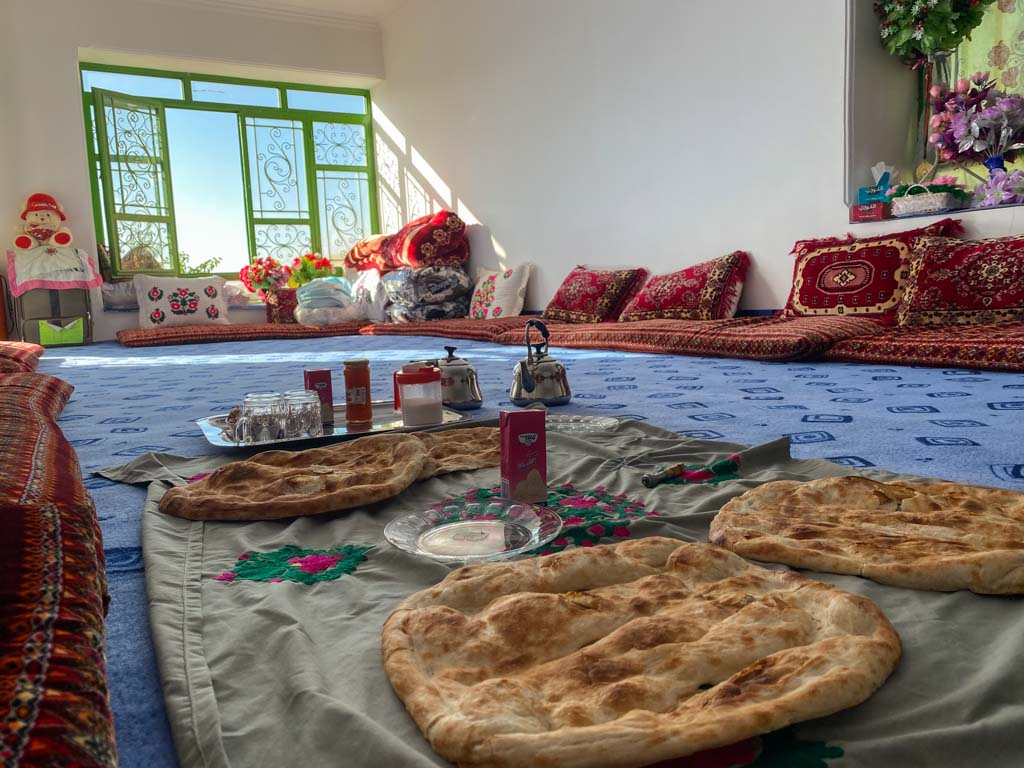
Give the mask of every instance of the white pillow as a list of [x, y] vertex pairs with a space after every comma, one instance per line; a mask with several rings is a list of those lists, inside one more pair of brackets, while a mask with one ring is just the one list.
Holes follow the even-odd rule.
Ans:
[[224, 292], [225, 278], [215, 276], [198, 278], [158, 277], [146, 275], [135, 275], [134, 280], [139, 307], [139, 324], [142, 329], [166, 327], [219, 324], [228, 324], [227, 307]]
[[387, 323], [389, 318], [387, 312], [388, 298], [381, 280], [381, 274], [375, 270], [365, 270], [358, 273], [358, 277], [352, 282], [352, 293], [355, 303], [360, 309], [360, 313], [364, 318], [372, 323]]
[[524, 307], [526, 290], [533, 265], [526, 263], [501, 271], [477, 269], [477, 281], [470, 304], [469, 317], [476, 319], [493, 319], [519, 315]]

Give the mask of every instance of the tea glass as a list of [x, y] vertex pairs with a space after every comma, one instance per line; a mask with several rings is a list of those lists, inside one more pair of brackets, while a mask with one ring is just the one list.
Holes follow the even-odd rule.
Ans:
[[288, 438], [309, 438], [322, 436], [323, 430], [321, 407], [321, 402], [318, 394], [314, 391], [302, 389], [285, 392], [283, 397], [285, 413], [285, 433]]
[[285, 401], [282, 395], [276, 392], [254, 392], [245, 394], [241, 410], [241, 415], [235, 424], [235, 436], [236, 442], [247, 444], [277, 440], [285, 437]]

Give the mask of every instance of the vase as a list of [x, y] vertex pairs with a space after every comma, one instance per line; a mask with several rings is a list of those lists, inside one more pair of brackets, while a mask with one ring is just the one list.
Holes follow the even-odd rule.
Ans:
[[926, 91], [926, 95], [931, 86], [938, 86], [947, 90], [951, 87], [953, 76], [953, 66], [955, 51], [937, 51], [928, 55], [928, 62], [930, 73], [928, 88]]
[[997, 171], [1000, 171], [1005, 174], [1006, 172], [1006, 167], [1003, 155], [995, 155], [985, 159], [983, 162], [984, 166], [988, 169], [990, 178], [991, 178], [997, 175]]
[[283, 288], [265, 290], [265, 310], [268, 323], [291, 324], [297, 323], [294, 313], [297, 306], [296, 289]]

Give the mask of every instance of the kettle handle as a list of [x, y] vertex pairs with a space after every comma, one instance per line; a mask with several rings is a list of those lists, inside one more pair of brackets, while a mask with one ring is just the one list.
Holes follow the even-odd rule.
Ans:
[[530, 319], [526, 324], [524, 331], [524, 338], [527, 349], [527, 357], [530, 364], [534, 362], [532, 346], [530, 339], [530, 331], [531, 327], [536, 327], [541, 335], [543, 340], [543, 350], [538, 349], [538, 355], [547, 353], [550, 334], [546, 326], [542, 321]]

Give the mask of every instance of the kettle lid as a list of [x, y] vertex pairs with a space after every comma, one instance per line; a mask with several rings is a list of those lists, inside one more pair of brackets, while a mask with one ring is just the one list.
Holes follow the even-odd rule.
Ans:
[[453, 366], [458, 367], [465, 366], [469, 367], [470, 365], [465, 359], [455, 356], [456, 347], [452, 346], [445, 346], [444, 348], [448, 354], [446, 358], [440, 358], [437, 362], [438, 366], [444, 368]]

